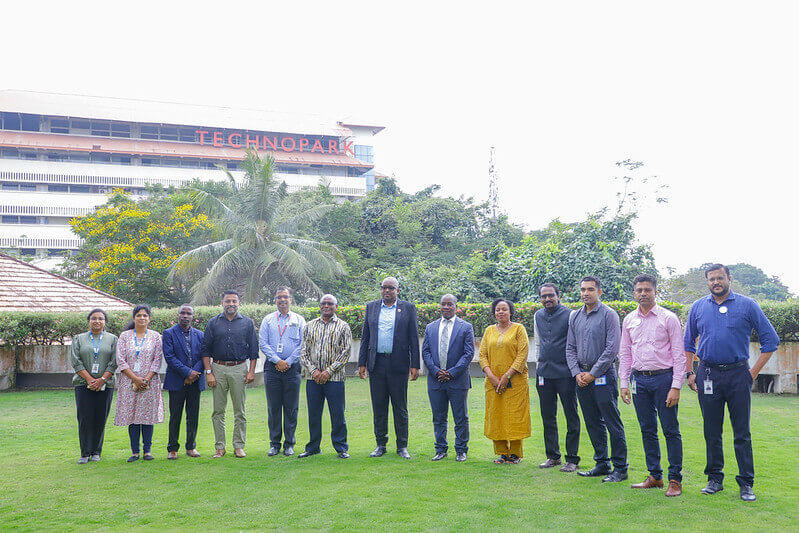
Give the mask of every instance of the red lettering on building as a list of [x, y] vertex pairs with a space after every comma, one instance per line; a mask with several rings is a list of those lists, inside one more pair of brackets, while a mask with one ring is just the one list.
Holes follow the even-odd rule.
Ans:
[[299, 151], [305, 151], [309, 143], [309, 139], [302, 137], [304, 138], [300, 138], [299, 144], [300, 146]]
[[256, 150], [259, 147], [260, 137], [259, 135], [255, 135], [254, 139], [251, 138], [249, 134], [247, 134], [246, 137], [246, 148], [250, 148], [251, 144]]
[[215, 131], [214, 133], [213, 131], [213, 146], [216, 147], [224, 147], [224, 141], [222, 132]]
[[324, 153], [324, 150], [319, 140], [316, 140], [313, 145], [311, 152], [313, 152], [317, 150], [317, 146], [320, 153]]
[[[285, 151], [290, 152], [294, 151], [296, 147], [296, 141], [291, 137], [283, 137], [280, 144], [282, 149]], [[291, 146], [289, 149], [286, 145], [286, 141], [291, 141]]]
[[200, 135], [200, 144], [203, 145], [204, 145], [204, 135], [210, 132], [202, 130], [197, 130], [194, 132]]
[[355, 155], [353, 146], [353, 142], [351, 142], [345, 141], [344, 144], [343, 149], [344, 155], [350, 154], [354, 157]]
[[333, 153], [338, 154], [339, 152], [337, 142], [334, 140], [329, 140], [328, 143], [328, 153], [331, 154]]
[[271, 148], [274, 152], [278, 150], [277, 143], [277, 138], [276, 136], [270, 139], [265, 135], [264, 134], [263, 141], [263, 149], [265, 150], [267, 149], [267, 145], [271, 146]]
[[[242, 136], [240, 133], [233, 133], [228, 136], [228, 144], [233, 147], [238, 148], [243, 148], [243, 147], [240, 141]], [[239, 138], [239, 142], [234, 144], [233, 140], [234, 136]]]

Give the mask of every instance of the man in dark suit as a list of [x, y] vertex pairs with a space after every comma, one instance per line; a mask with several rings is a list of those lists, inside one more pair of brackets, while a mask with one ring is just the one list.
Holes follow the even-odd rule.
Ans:
[[196, 450], [196, 439], [201, 391], [205, 390], [205, 381], [201, 351], [203, 332], [191, 326], [194, 315], [193, 307], [184, 303], [178, 310], [178, 324], [164, 331], [162, 336], [163, 352], [167, 367], [163, 388], [169, 391], [169, 405], [170, 413], [168, 447], [168, 459], [177, 459], [178, 443], [182, 414], [185, 403], [186, 415], [186, 454], [191, 457], [200, 457], [200, 453]]
[[456, 461], [462, 462], [467, 459], [469, 432], [469, 426], [467, 396], [471, 385], [469, 366], [474, 356], [475, 341], [473, 328], [470, 323], [456, 317], [457, 299], [453, 294], [445, 294], [440, 301], [441, 318], [430, 323], [426, 328], [422, 349], [422, 356], [428, 371], [428, 393], [432, 409], [436, 452], [431, 460], [436, 461], [443, 459], [447, 456], [448, 444], [446, 439], [447, 429], [448, 407], [452, 406], [456, 438], [455, 443]]
[[375, 438], [377, 446], [369, 457], [382, 457], [386, 452], [388, 425], [388, 405], [390, 400], [392, 407], [398, 456], [407, 459], [412, 458], [407, 450], [408, 436], [407, 389], [409, 376], [412, 381], [418, 378], [420, 363], [417, 312], [414, 303], [398, 300], [398, 280], [389, 276], [380, 284], [382, 300], [367, 303], [359, 356], [359, 374], [362, 380], [370, 377], [370, 391], [373, 410]]

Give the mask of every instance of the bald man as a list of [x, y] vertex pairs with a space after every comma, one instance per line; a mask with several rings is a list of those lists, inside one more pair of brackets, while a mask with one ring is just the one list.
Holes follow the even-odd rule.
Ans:
[[390, 402], [392, 407], [398, 455], [406, 460], [411, 458], [407, 448], [408, 433], [407, 389], [409, 377], [412, 381], [418, 378], [420, 365], [419, 336], [415, 304], [398, 299], [398, 281], [392, 277], [386, 277], [380, 285], [381, 299], [367, 304], [359, 355], [359, 374], [362, 379], [369, 379], [374, 421], [374, 431], [377, 445], [370, 457], [385, 456], [388, 437], [388, 407]]

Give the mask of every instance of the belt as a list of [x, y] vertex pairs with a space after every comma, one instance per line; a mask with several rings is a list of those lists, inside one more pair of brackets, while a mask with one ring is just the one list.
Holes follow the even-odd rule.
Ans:
[[706, 363], [700, 360], [700, 364], [701, 364], [707, 367], [715, 369], [721, 371], [726, 371], [730, 370], [747, 365], [748, 367], [748, 360], [742, 360], [735, 363], [725, 364], [718, 364]]
[[631, 372], [635, 375], [653, 376], [660, 375], [673, 372], [673, 368], [666, 368], [668, 369], [648, 370], [634, 370]]
[[245, 362], [246, 360], [237, 361], [215, 360], [213, 362], [220, 365], [229, 366], [236, 366]]
[[383, 357], [390, 357], [391, 355], [391, 353], [383, 353], [377, 352], [376, 355]]

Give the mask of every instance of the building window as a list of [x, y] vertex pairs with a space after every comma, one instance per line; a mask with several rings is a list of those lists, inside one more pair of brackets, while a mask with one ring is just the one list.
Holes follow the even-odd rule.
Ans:
[[21, 130], [21, 124], [20, 115], [17, 113], [4, 112], [0, 114], [0, 120], [2, 129], [9, 130]]
[[158, 126], [152, 125], [141, 125], [141, 139], [153, 139], [158, 140]]
[[193, 129], [180, 128], [179, 133], [179, 140], [185, 142], [195, 142], [197, 135]]
[[69, 120], [63, 119], [52, 118], [50, 121], [50, 132], [54, 133], [69, 134]]
[[91, 135], [96, 136], [110, 137], [110, 123], [105, 122], [91, 121]]
[[52, 185], [48, 185], [48, 191], [51, 192], [69, 192], [69, 186], [67, 185], [55, 184], [50, 184]]
[[19, 253], [24, 256], [34, 256], [36, 252], [34, 248], [19, 248]]
[[37, 217], [33, 216], [19, 216], [19, 223], [22, 224], [35, 224], [39, 223]]
[[94, 152], [90, 154], [90, 162], [97, 162], [102, 163], [111, 162], [111, 158], [110, 154]]
[[235, 162], [228, 162], [227, 165], [226, 165], [229, 170], [237, 170], [239, 167], [239, 163]]
[[90, 121], [86, 120], [79, 120], [73, 119], [71, 122], [70, 133], [77, 134], [89, 134], [91, 128]]
[[79, 153], [72, 153], [68, 156], [70, 161], [79, 162], [88, 162], [89, 160], [89, 154], [87, 153], [81, 153], [77, 152]]
[[119, 164], [130, 165], [131, 163], [131, 157], [126, 155], [118, 154], [112, 154], [111, 157], [111, 162], [114, 163]]
[[0, 155], [4, 158], [13, 159], [18, 159], [19, 157], [19, 151], [15, 148], [4, 148], [0, 151]]
[[157, 158], [146, 158], [142, 157], [141, 162], [142, 166], [157, 166], [159, 162]]
[[111, 136], [114, 137], [130, 138], [130, 124], [118, 123], [111, 123]]
[[48, 161], [64, 161], [68, 160], [68, 155], [64, 153], [52, 152], [48, 152], [47, 157]]
[[160, 126], [160, 140], [171, 140], [178, 141], [178, 128], [176, 127]]

